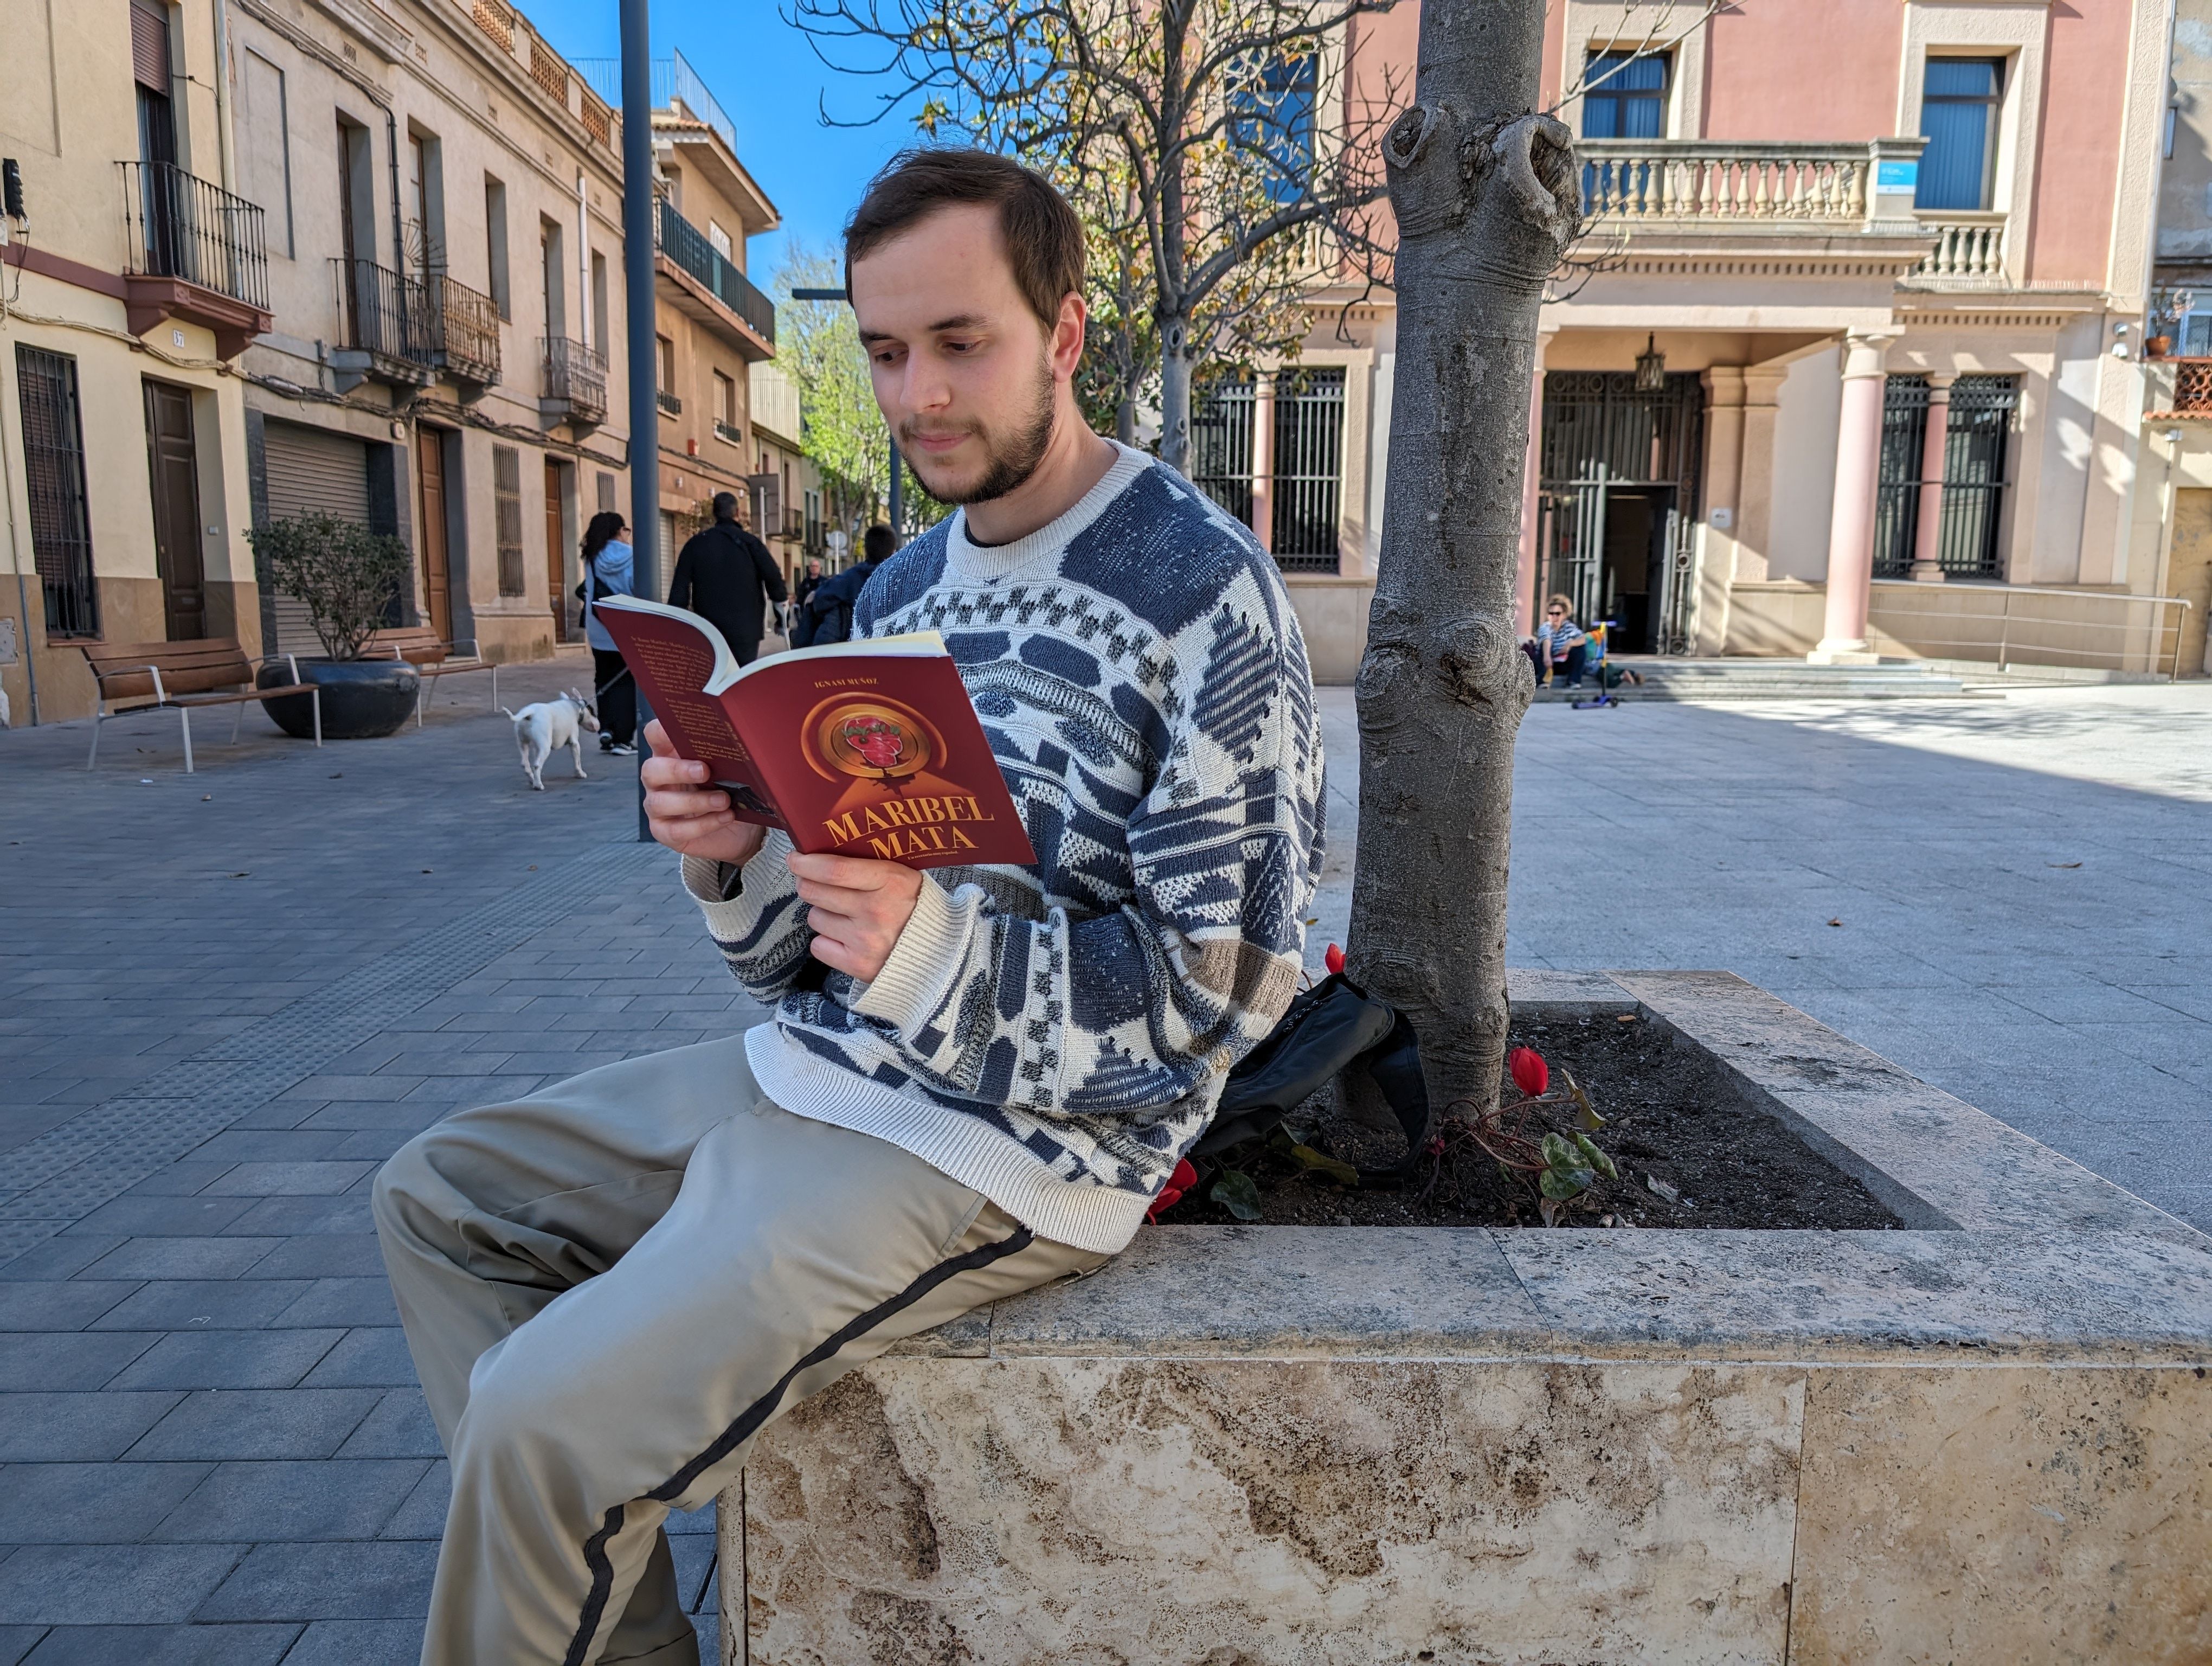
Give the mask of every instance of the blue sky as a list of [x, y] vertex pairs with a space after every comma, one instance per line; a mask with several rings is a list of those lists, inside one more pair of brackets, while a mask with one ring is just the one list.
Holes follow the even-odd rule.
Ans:
[[[656, 0], [652, 8], [653, 52], [659, 57], [680, 49], [737, 127], [739, 156], [782, 213], [783, 229], [753, 240], [747, 252], [749, 271], [764, 286], [781, 264], [787, 235], [817, 249], [830, 247], [866, 180], [890, 154], [914, 137], [910, 122], [896, 115], [875, 127], [854, 130], [823, 126], [817, 104], [825, 96], [832, 112], [848, 120], [872, 111], [881, 82], [836, 74], [820, 63], [805, 34], [784, 21], [775, 0]], [[570, 58], [617, 56], [619, 47], [617, 0], [524, 0], [521, 9], [550, 43]]]

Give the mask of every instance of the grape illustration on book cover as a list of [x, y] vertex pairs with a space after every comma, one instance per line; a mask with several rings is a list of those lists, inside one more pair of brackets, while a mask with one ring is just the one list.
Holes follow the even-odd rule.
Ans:
[[740, 667], [713, 624], [685, 611], [636, 598], [610, 597], [595, 606], [680, 755], [707, 763], [739, 818], [786, 830], [799, 849], [901, 861], [916, 868], [955, 865], [1033, 864], [1036, 858], [953, 660], [935, 633], [880, 638], [775, 654]]

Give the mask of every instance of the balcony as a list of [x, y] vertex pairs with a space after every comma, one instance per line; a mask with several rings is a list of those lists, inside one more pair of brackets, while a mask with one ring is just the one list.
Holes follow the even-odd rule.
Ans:
[[672, 417], [680, 416], [683, 408], [682, 402], [679, 396], [665, 389], [657, 389], [655, 398], [659, 414]]
[[141, 336], [167, 318], [207, 327], [215, 334], [219, 357], [234, 358], [253, 337], [272, 328], [261, 209], [167, 162], [121, 161], [126, 234], [125, 277], [128, 325]]
[[774, 302], [716, 250], [708, 238], [663, 198], [656, 201], [655, 226], [656, 270], [669, 281], [668, 297], [679, 309], [726, 337], [749, 362], [766, 361], [775, 356], [775, 321]]
[[2180, 418], [2212, 419], [2212, 357], [2194, 356], [2145, 360], [2148, 383], [2147, 419]]
[[374, 380], [397, 386], [418, 387], [430, 383], [435, 373], [438, 346], [432, 329], [433, 310], [422, 282], [368, 260], [333, 258], [330, 262], [339, 330], [331, 356], [339, 392], [346, 392], [364, 380]]
[[574, 429], [602, 423], [606, 415], [606, 373], [604, 355], [580, 343], [563, 337], [541, 338], [542, 392], [539, 402], [540, 418], [549, 423], [566, 421]]
[[1577, 299], [1584, 313], [1618, 308], [1622, 325], [1641, 325], [1629, 313], [1656, 298], [1639, 284], [1655, 277], [1692, 280], [1698, 307], [1772, 305], [1776, 279], [1808, 281], [1823, 286], [1825, 304], [1887, 306], [1898, 283], [1930, 256], [1939, 239], [1936, 228], [1921, 224], [1911, 210], [1917, 161], [1926, 140], [1913, 136], [1850, 143], [1726, 140], [1578, 139], [1587, 236], [1582, 252], [1597, 269]]
[[1949, 289], [1996, 289], [2008, 286], [2005, 264], [2007, 216], [2002, 212], [1966, 213], [1956, 211], [1917, 216], [1923, 230], [1935, 234], [1936, 246], [1907, 280], [1916, 288]]
[[717, 439], [733, 447], [741, 447], [744, 442], [743, 431], [738, 426], [718, 417], [714, 422], [714, 432]]
[[428, 310], [428, 329], [433, 364], [453, 380], [477, 392], [498, 382], [501, 371], [501, 349], [497, 309], [491, 298], [440, 273], [420, 279], [418, 289]]

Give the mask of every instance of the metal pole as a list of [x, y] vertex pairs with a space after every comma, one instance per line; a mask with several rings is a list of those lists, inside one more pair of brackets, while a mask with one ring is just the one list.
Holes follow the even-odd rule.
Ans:
[[[620, 0], [623, 191], [624, 284], [626, 292], [632, 540], [635, 594], [658, 599], [659, 465], [655, 297], [649, 0]], [[641, 687], [637, 690], [638, 754], [641, 771], [647, 753], [641, 733], [652, 714]], [[640, 777], [638, 839], [650, 840]]]

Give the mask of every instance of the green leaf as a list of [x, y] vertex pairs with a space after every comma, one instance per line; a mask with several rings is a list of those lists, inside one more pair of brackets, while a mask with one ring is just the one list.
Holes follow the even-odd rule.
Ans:
[[1345, 1185], [1356, 1187], [1358, 1183], [1358, 1172], [1353, 1165], [1327, 1155], [1302, 1142], [1290, 1147], [1287, 1154], [1304, 1169], [1324, 1174]]
[[1595, 1177], [1589, 1169], [1566, 1170], [1551, 1169], [1543, 1172], [1539, 1178], [1539, 1189], [1545, 1197], [1561, 1201], [1577, 1196], [1594, 1182]]
[[1582, 1156], [1563, 1138], [1555, 1133], [1547, 1132], [1543, 1137], [1540, 1147], [1542, 1157], [1552, 1170], [1557, 1171], [1565, 1171], [1583, 1166]]
[[1619, 1179], [1619, 1172], [1613, 1160], [1590, 1140], [1585, 1134], [1577, 1131], [1573, 1137], [1577, 1147], [1591, 1166], [1611, 1179]]
[[1257, 1187], [1249, 1176], [1241, 1170], [1225, 1170], [1210, 1191], [1210, 1198], [1225, 1207], [1238, 1220], [1258, 1221], [1263, 1218]]

